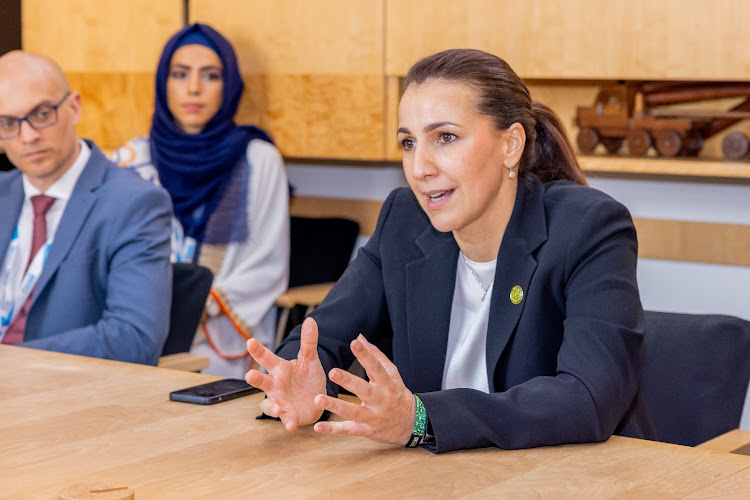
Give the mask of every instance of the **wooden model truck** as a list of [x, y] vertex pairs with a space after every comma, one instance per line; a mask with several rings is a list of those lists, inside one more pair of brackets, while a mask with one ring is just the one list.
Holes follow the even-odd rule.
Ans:
[[[741, 120], [750, 118], [750, 83], [704, 82], [663, 83], [657, 82], [640, 83], [620, 83], [602, 86], [592, 107], [578, 107], [575, 123], [579, 128], [577, 143], [580, 151], [585, 154], [593, 152], [596, 146], [601, 143], [609, 153], [615, 154], [626, 140], [631, 155], [645, 155], [653, 145], [658, 154], [665, 157], [674, 157], [680, 155], [694, 156], [699, 153], [705, 140], [721, 132]], [[750, 138], [741, 132], [733, 132], [725, 137], [723, 145], [724, 155], [730, 159], [743, 159], [750, 150]], [[744, 97], [741, 102], [729, 110], [712, 110], [682, 109], [662, 106], [737, 97]]]

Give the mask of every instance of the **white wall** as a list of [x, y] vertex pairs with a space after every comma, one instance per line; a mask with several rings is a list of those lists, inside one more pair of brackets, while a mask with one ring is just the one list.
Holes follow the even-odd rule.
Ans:
[[392, 165], [387, 166], [364, 167], [305, 165], [287, 163], [287, 172], [290, 182], [295, 188], [295, 194], [303, 196], [382, 201], [387, 197], [391, 190], [397, 187], [408, 186], [401, 167]]
[[[750, 320], [750, 267], [744, 267], [645, 259], [640, 259], [638, 277], [643, 305], [645, 309], [695, 313], [730, 314]], [[750, 185], [706, 182], [605, 178], [589, 178], [590, 185], [609, 194], [627, 206], [633, 217], [703, 222], [750, 225]], [[400, 167], [392, 165], [369, 167], [288, 164], [287, 169], [290, 181], [299, 195], [368, 200], [383, 200], [393, 188], [407, 185]]]

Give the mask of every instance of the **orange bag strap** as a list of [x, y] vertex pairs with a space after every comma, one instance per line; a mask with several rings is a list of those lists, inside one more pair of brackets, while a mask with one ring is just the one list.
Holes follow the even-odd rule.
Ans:
[[[247, 341], [253, 336], [246, 334], [246, 328], [243, 328], [239, 323], [235, 313], [227, 306], [226, 300], [222, 292], [217, 290], [211, 289], [209, 293], [219, 307], [221, 311], [227, 318], [237, 333]], [[236, 354], [228, 354], [221, 351], [212, 338], [206, 325], [205, 320], [201, 324], [202, 331], [208, 343], [213, 350], [221, 359], [230, 360], [235, 360], [249, 357], [249, 352], [245, 351], [244, 353]], [[249, 366], [252, 367], [254, 359]]]

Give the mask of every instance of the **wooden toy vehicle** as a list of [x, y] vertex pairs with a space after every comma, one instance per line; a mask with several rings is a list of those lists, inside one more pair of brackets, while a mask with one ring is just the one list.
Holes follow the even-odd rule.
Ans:
[[[592, 107], [578, 107], [575, 123], [579, 128], [577, 143], [581, 153], [591, 153], [600, 142], [609, 153], [615, 154], [626, 140], [631, 154], [639, 156], [646, 154], [653, 145], [660, 156], [669, 157], [683, 155], [694, 156], [699, 153], [705, 140], [723, 131], [739, 121], [750, 117], [750, 83], [729, 83], [725, 82], [707, 83], [695, 82], [673, 83], [648, 82], [615, 84], [602, 86]], [[662, 106], [744, 96], [744, 100], [729, 110], [710, 110], [682, 109]], [[724, 149], [725, 156], [731, 159], [741, 158], [750, 152], [750, 139], [748, 135], [739, 133], [742, 137], [732, 134], [728, 151]]]
[[741, 160], [747, 158], [750, 153], [750, 130], [746, 131], [736, 131], [726, 134], [722, 142], [722, 150], [726, 158], [732, 160]]

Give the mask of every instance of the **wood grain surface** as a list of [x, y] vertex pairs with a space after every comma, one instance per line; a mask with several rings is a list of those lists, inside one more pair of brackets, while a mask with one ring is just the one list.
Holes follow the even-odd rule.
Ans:
[[382, 160], [384, 155], [384, 112], [383, 79], [380, 75], [322, 74], [282, 74], [250, 75], [246, 74], [244, 78], [246, 87], [235, 119], [236, 123], [252, 123], [267, 130], [284, 156], [288, 158], [317, 158], [363, 160]]
[[171, 35], [183, 26], [184, 0], [130, 0], [126, 2], [90, 0], [22, 0], [22, 32], [24, 49], [43, 53], [55, 59], [65, 71], [106, 73], [129, 72], [151, 72], [155, 70], [162, 47]]
[[383, 0], [258, 0], [190, 0], [190, 22], [205, 22], [214, 26], [232, 41], [238, 54], [239, 64], [244, 74], [314, 74], [369, 75], [383, 73]]
[[132, 138], [149, 134], [154, 106], [154, 85], [155, 73], [120, 72], [116, 73], [87, 73], [67, 72], [66, 75], [72, 90], [82, 94], [82, 109], [81, 120], [76, 130], [80, 137], [92, 139], [101, 148], [106, 151], [111, 151], [119, 147]]
[[61, 489], [77, 484], [116, 484], [130, 487], [138, 499], [275, 497], [335, 498], [390, 497], [443, 498], [463, 497], [594, 498], [677, 498], [723, 491], [737, 496], [750, 494], [750, 457], [617, 437], [603, 443], [518, 450], [480, 449], [434, 455], [425, 450], [381, 445], [365, 439], [317, 434], [308, 427], [290, 434], [276, 421], [255, 419], [262, 393], [207, 407], [168, 401], [168, 392], [216, 379], [211, 376], [0, 345], [0, 405], [4, 412], [0, 424], [0, 496], [13, 499], [54, 498]]
[[639, 245], [639, 257], [656, 259], [742, 266], [750, 266], [750, 225], [741, 225], [638, 218], [634, 220], [638, 235]]
[[207, 22], [223, 33], [234, 45], [247, 88], [236, 121], [240, 123], [254, 123], [268, 130], [285, 157], [366, 160], [382, 160], [384, 156], [384, 94], [383, 61], [384, 53], [383, 0], [317, 0], [313, 2], [302, 0], [227, 0], [219, 2], [208, 0], [191, 0], [190, 5], [190, 22]]
[[154, 76], [161, 50], [170, 36], [183, 26], [184, 0], [134, 0], [125, 2], [88, 0], [69, 0], [62, 2], [51, 0], [23, 0], [22, 8], [23, 49], [50, 55], [58, 63], [66, 74], [72, 90], [82, 93], [82, 116], [78, 131], [80, 136], [94, 140], [104, 151], [111, 151], [134, 137], [148, 134], [154, 103]]
[[750, 180], [750, 163], [744, 162], [716, 161], [708, 161], [692, 159], [637, 158], [633, 157], [611, 157], [602, 155], [600, 156], [579, 156], [579, 162], [584, 172], [599, 173], [619, 173], [644, 175], [661, 175], [694, 177], [727, 179], [740, 179], [744, 181]]
[[421, 57], [440, 50], [457, 47], [477, 48], [495, 53], [508, 61], [523, 78], [622, 79], [750, 80], [750, 62], [736, 56], [736, 48], [750, 45], [750, 31], [744, 28], [750, 21], [750, 4], [742, 0], [724, 0], [708, 6], [704, 0], [633, 0], [626, 2], [611, 0], [568, 0], [560, 3], [543, 0], [470, 0], [436, 5], [430, 0], [386, 0], [386, 73], [390, 76], [404, 75], [409, 66]]

